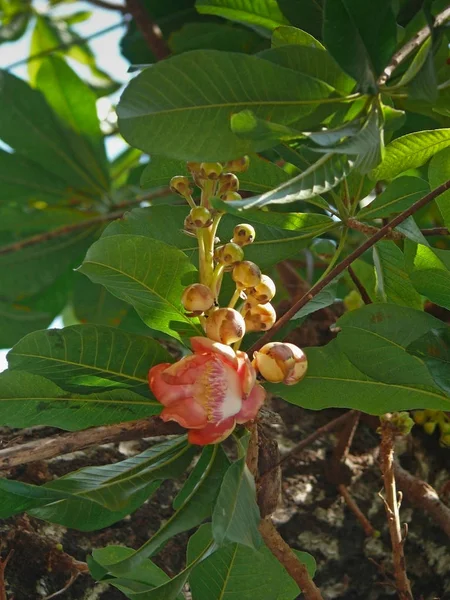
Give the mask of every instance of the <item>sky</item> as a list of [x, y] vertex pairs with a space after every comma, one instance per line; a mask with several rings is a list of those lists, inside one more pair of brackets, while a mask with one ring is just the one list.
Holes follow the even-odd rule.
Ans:
[[[124, 33], [126, 27], [120, 27], [100, 37], [93, 39], [89, 44], [96, 56], [99, 68], [107, 72], [116, 82], [125, 83], [132, 77], [127, 72], [129, 64], [120, 54], [119, 45], [120, 40]], [[92, 15], [89, 20], [78, 24], [73, 27], [81, 36], [85, 37], [122, 21], [123, 17], [121, 13], [96, 7], [88, 2], [71, 2], [52, 9], [52, 14], [70, 14], [80, 11], [90, 11]], [[3, 44], [0, 48], [0, 69], [6, 69], [12, 64], [27, 58], [29, 54], [32, 26], [18, 42]], [[107, 137], [107, 153], [112, 159], [124, 146], [119, 139]], [[24, 64], [9, 70], [15, 75], [23, 79], [28, 80], [27, 65]], [[96, 105], [100, 117], [106, 113], [109, 107], [109, 102], [101, 98]], [[47, 14], [49, 3], [42, 0], [32, 3], [40, 13]], [[7, 368], [6, 354], [9, 350], [0, 350], [0, 372]], [[70, 60], [70, 64], [82, 77], [85, 71], [75, 62]], [[62, 320], [58, 317], [49, 327], [62, 327]], [[114, 95], [113, 101], [116, 101], [120, 95], [120, 91]], [[118, 4], [117, 0], [110, 0]]]

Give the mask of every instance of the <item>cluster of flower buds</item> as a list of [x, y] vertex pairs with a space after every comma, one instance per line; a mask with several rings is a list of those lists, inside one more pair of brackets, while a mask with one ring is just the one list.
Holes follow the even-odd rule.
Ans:
[[413, 418], [416, 424], [420, 425], [428, 435], [433, 435], [437, 429], [440, 431], [440, 436], [439, 440], [441, 445], [445, 447], [450, 447], [450, 417], [445, 412], [436, 410], [428, 410], [418, 410], [413, 413]]

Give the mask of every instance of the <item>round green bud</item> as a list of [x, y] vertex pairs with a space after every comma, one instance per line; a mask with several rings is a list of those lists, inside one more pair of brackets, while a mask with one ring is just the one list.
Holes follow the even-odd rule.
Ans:
[[256, 233], [254, 228], [249, 224], [239, 224], [234, 228], [233, 237], [231, 241], [241, 246], [245, 246], [252, 243], [256, 237]]
[[235, 174], [231, 173], [222, 173], [219, 178], [218, 196], [220, 196], [228, 192], [237, 192], [239, 189], [239, 179]]
[[432, 435], [436, 429], [437, 423], [436, 421], [427, 421], [423, 426], [424, 431], [429, 435]]
[[242, 196], [237, 192], [230, 191], [225, 193], [220, 196], [222, 200], [226, 202], [233, 201], [242, 200]]
[[216, 248], [214, 255], [216, 262], [223, 265], [230, 266], [240, 262], [244, 256], [244, 252], [242, 248], [238, 245], [232, 242], [223, 245]]
[[194, 174], [198, 174], [200, 172], [201, 166], [201, 164], [202, 163], [189, 161], [188, 163], [187, 161], [187, 168], [190, 172]]
[[272, 279], [266, 275], [262, 274], [261, 277], [261, 281], [255, 286], [251, 288], [246, 290], [247, 295], [247, 299], [250, 304], [264, 304], [271, 301], [275, 295], [276, 291], [276, 286]]
[[227, 162], [225, 166], [229, 171], [234, 172], [244, 172], [248, 170], [249, 166], [249, 158], [248, 156], [244, 156], [237, 159], [232, 160]]
[[201, 162], [199, 174], [202, 178], [206, 179], [217, 180], [222, 173], [223, 168], [222, 164], [217, 162], [213, 163]]
[[207, 227], [211, 224], [213, 219], [211, 213], [206, 207], [199, 206], [190, 210], [190, 217], [195, 227], [200, 228]]
[[184, 197], [191, 194], [193, 190], [190, 186], [190, 182], [187, 176], [174, 176], [170, 181], [170, 187], [172, 191]]

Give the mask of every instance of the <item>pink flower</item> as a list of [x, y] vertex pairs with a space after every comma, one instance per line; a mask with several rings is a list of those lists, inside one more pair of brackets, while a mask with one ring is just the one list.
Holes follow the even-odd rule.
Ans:
[[219, 443], [231, 434], [237, 423], [241, 424], [255, 418], [265, 399], [265, 392], [261, 385], [256, 384], [256, 373], [246, 353], [234, 350], [227, 346], [204, 337], [195, 337], [190, 339], [193, 354], [182, 359], [174, 364], [164, 363], [155, 366], [149, 370], [149, 384], [154, 395], [165, 407], [160, 416], [165, 421], [173, 420], [189, 430], [188, 439], [190, 443], [201, 445]]

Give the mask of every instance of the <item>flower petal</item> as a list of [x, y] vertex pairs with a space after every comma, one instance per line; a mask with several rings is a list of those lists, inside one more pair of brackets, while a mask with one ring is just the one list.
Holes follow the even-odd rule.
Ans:
[[190, 338], [191, 346], [193, 352], [198, 353], [218, 354], [222, 358], [231, 366], [236, 368], [238, 364], [236, 354], [231, 347], [204, 337], [197, 336]]
[[203, 429], [193, 429], [188, 432], [188, 440], [191, 444], [202, 445], [213, 444], [220, 443], [230, 435], [234, 429], [236, 424], [234, 417], [227, 418], [219, 423], [208, 423]]
[[256, 382], [256, 371], [252, 365], [247, 353], [240, 351], [237, 352], [238, 362], [238, 375], [240, 379], [244, 396], [246, 396], [250, 393], [254, 386]]
[[164, 380], [163, 375], [167, 368], [171, 366], [170, 363], [162, 363], [150, 369], [148, 377], [151, 391], [157, 400], [166, 406], [183, 399], [192, 397], [192, 386], [188, 385], [172, 385]]
[[166, 383], [176, 385], [193, 384], [198, 378], [202, 371], [204, 365], [210, 358], [206, 355], [197, 355], [193, 354], [185, 357], [168, 367], [162, 375], [162, 377]]
[[196, 428], [203, 428], [207, 423], [207, 414], [203, 407], [196, 402], [193, 398], [189, 398], [172, 403], [161, 411], [160, 418], [164, 421], [175, 421], [187, 429]]
[[265, 399], [266, 395], [265, 389], [260, 385], [255, 385], [252, 391], [246, 400], [243, 401], [241, 410], [236, 416], [236, 421], [240, 424], [246, 423], [247, 421], [255, 419], [259, 410], [263, 404]]

